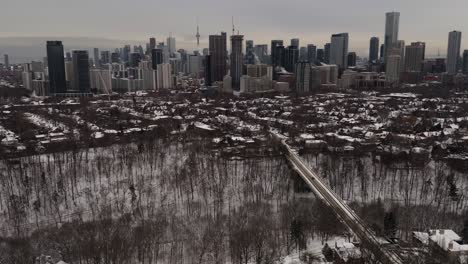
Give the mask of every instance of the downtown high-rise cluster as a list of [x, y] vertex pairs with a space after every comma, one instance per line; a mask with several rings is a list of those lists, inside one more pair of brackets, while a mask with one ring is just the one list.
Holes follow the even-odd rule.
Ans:
[[[145, 47], [126, 45], [111, 51], [94, 48], [90, 57], [88, 50], [74, 50], [64, 53], [64, 46], [61, 41], [48, 41], [46, 45], [47, 55], [43, 62], [33, 62], [22, 66], [23, 85], [26, 89], [34, 91], [37, 95], [88, 96], [94, 93], [130, 92], [187, 87], [187, 83], [180, 81], [189, 77], [195, 79], [203, 91], [225, 93], [252, 93], [276, 91], [286, 92], [293, 91], [300, 93], [314, 92], [321, 88], [339, 89], [356, 88], [393, 87], [406, 83], [438, 82], [448, 85], [465, 83], [468, 72], [468, 49], [461, 54], [462, 33], [458, 31], [449, 32], [446, 58], [427, 58], [425, 41], [416, 41], [405, 44], [404, 40], [399, 39], [400, 12], [390, 12], [385, 14], [385, 23], [383, 44], [377, 36], [370, 37], [368, 59], [359, 58], [355, 52], [349, 50], [350, 34], [346, 32], [331, 34], [330, 41], [321, 47], [311, 43], [304, 44], [296, 37], [287, 42], [280, 39], [271, 40], [269, 44], [255, 44], [252, 39], [245, 40], [244, 36], [233, 30], [230, 36], [225, 32], [209, 35], [207, 48], [199, 50], [200, 36], [198, 24], [196, 34], [197, 48], [192, 52], [176, 48], [176, 37], [168, 36], [165, 42], [157, 42], [155, 37], [151, 37]], [[10, 68], [9, 57], [4, 55], [4, 67]]]

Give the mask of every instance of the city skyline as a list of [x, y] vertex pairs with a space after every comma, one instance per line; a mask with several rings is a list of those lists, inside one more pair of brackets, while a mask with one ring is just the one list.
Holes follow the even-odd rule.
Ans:
[[[207, 8], [214, 0], [202, 0], [189, 9], [181, 7], [190, 3], [186, 0], [173, 1], [164, 5], [164, 9], [158, 8], [158, 1], [137, 0], [134, 5], [145, 4], [146, 8], [142, 10], [137, 8], [138, 12], [129, 9], [112, 11], [112, 16], [102, 17], [102, 9], [108, 8], [108, 1], [94, 2], [88, 0], [78, 3], [66, 4], [56, 0], [47, 0], [41, 3], [31, 2], [32, 7], [39, 5], [35, 8], [24, 9], [24, 5], [11, 1], [6, 4], [6, 10], [11, 10], [0, 18], [0, 23], [10, 25], [0, 31], [0, 39], [7, 37], [46, 37], [60, 40], [65, 37], [88, 38], [100, 38], [118, 42], [124, 42], [144, 44], [150, 36], [162, 41], [172, 34], [177, 40], [178, 47], [190, 50], [196, 49], [197, 20], [200, 28], [200, 48], [208, 47], [208, 35], [226, 31], [229, 36], [233, 17], [236, 29], [248, 39], [252, 39], [259, 44], [269, 44], [272, 39], [282, 39], [286, 41], [298, 37], [302, 46], [313, 44], [320, 47], [329, 42], [331, 34], [338, 32], [349, 32], [349, 51], [354, 51], [361, 57], [368, 57], [369, 39], [373, 36], [378, 36], [383, 43], [385, 30], [385, 13], [395, 11], [401, 13], [399, 38], [408, 42], [422, 41], [427, 43], [427, 55], [432, 57], [440, 53], [443, 57], [446, 53], [448, 32], [455, 30], [463, 32], [468, 30], [468, 26], [463, 20], [463, 12], [468, 6], [464, 1], [453, 0], [441, 7], [439, 2], [432, 0], [419, 3], [396, 1], [389, 3], [378, 3], [368, 0], [361, 0], [363, 8], [356, 9], [356, 3], [343, 2], [317, 3], [301, 0], [294, 0], [286, 5], [282, 2], [274, 1], [250, 3], [250, 8], [246, 9], [242, 2], [226, 3], [223, 9], [215, 12]], [[0, 41], [0, 53], [12, 53], [3, 47]], [[55, 19], [43, 19], [48, 14], [55, 16]], [[96, 43], [97, 48], [114, 48], [100, 45]], [[86, 20], [82, 19], [81, 14], [86, 14]], [[35, 27], [29, 26], [33, 20]], [[462, 50], [466, 48], [462, 40]], [[67, 46], [75, 44], [63, 42]], [[282, 16], [287, 19], [276, 19]], [[422, 12], [414, 12], [417, 8]]]

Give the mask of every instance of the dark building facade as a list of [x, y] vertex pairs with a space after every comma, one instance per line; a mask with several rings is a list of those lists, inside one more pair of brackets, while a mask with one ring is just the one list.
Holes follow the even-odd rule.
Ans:
[[284, 66], [287, 71], [291, 73], [294, 73], [295, 69], [295, 66], [299, 59], [299, 51], [296, 46], [290, 46], [286, 49], [285, 50], [285, 59]]
[[211, 81], [214, 82], [218, 81], [222, 81], [227, 72], [227, 36], [225, 32], [223, 32], [219, 35], [209, 35], [209, 51], [211, 63], [210, 62], [211, 70]]
[[379, 38], [377, 37], [373, 37], [370, 39], [369, 56], [369, 62], [372, 63], [376, 62], [379, 58]]
[[130, 54], [129, 63], [129, 67], [136, 67], [134, 68], [138, 67], [138, 66], [141, 61], [142, 57], [140, 53], [132, 53]]
[[89, 60], [89, 56], [87, 51], [83, 50], [74, 50], [72, 54], [73, 63], [74, 79], [74, 84], [73, 86], [76, 91], [82, 93], [90, 93], [90, 79]]
[[162, 49], [153, 49], [151, 50], [152, 66], [153, 70], [156, 70], [158, 65], [163, 63], [163, 53]]
[[101, 51], [101, 62], [102, 64], [106, 64], [110, 63], [110, 59], [111, 55], [110, 56], [110, 51]]
[[118, 52], [114, 52], [112, 53], [111, 54], [111, 63], [119, 63], [120, 61], [120, 54]]
[[325, 56], [324, 49], [317, 49], [317, 51], [316, 62], [320, 62], [320, 63], [324, 62]]
[[47, 41], [47, 59], [49, 79], [49, 93], [51, 94], [62, 93], [66, 93], [67, 91], [65, 74], [64, 51], [63, 46], [61, 41]]
[[355, 67], [356, 65], [357, 56], [355, 52], [349, 52], [347, 56], [348, 56], [347, 61], [348, 59], [348, 67]]
[[246, 43], [246, 56], [245, 63], [248, 64], [255, 64], [255, 57], [254, 44], [253, 40], [247, 40]]
[[212, 86], [211, 73], [211, 55], [206, 55], [204, 61], [204, 68], [205, 82], [205, 86]]
[[330, 63], [330, 55], [331, 47], [331, 43], [326, 43], [324, 47], [324, 62], [328, 64]]
[[283, 41], [284, 40], [272, 40], [271, 43], [271, 64], [274, 66], [280, 66], [276, 64], [278, 63], [276, 62], [280, 61], [277, 54], [277, 47], [281, 46], [284, 50]]
[[316, 45], [311, 44], [307, 45], [307, 51], [308, 53], [307, 60], [312, 63], [316, 63], [315, 62], [317, 58], [317, 47], [315, 46]]
[[468, 74], [468, 50], [464, 50], [463, 55], [463, 65], [462, 70], [464, 74]]

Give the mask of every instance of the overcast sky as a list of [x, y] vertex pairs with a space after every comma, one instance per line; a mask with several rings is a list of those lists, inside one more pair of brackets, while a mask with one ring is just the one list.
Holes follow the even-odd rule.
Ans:
[[[321, 45], [329, 41], [332, 33], [348, 32], [350, 36], [350, 51], [356, 51], [363, 56], [367, 56], [370, 36], [378, 36], [383, 42], [385, 11], [400, 11], [400, 38], [408, 42], [420, 40], [427, 42], [428, 54], [436, 55], [439, 48], [442, 55], [446, 54], [448, 31], [459, 30], [468, 35], [468, 22], [467, 18], [468, 0], [281, 0], [238, 0], [234, 1], [218, 0], [42, 0], [4, 0], [1, 5], [0, 28], [0, 37], [36, 36], [41, 37], [81, 37], [106, 38], [137, 41], [141, 42], [154, 35], [161, 42], [171, 32], [177, 38], [178, 48], [194, 49], [195, 45], [196, 22], [198, 17], [203, 45], [206, 45], [208, 35], [222, 31], [231, 32], [231, 16], [235, 17], [236, 28], [248, 39], [253, 39], [256, 44], [269, 43], [271, 39], [283, 39], [289, 43], [290, 38], [297, 37], [301, 38], [301, 46], [310, 43]], [[462, 41], [462, 48], [468, 46]]]

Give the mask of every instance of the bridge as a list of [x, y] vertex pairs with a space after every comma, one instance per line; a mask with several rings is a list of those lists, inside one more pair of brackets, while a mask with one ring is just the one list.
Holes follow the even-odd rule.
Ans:
[[280, 141], [285, 148], [287, 158], [295, 170], [303, 179], [316, 195], [319, 199], [323, 200], [326, 204], [332, 208], [335, 213], [348, 228], [360, 239], [362, 244], [371, 251], [376, 259], [383, 264], [403, 264], [402, 259], [397, 254], [382, 246], [374, 233], [369, 229], [361, 218], [329, 187], [323, 182], [322, 178], [307, 167], [295, 151], [283, 140]]

